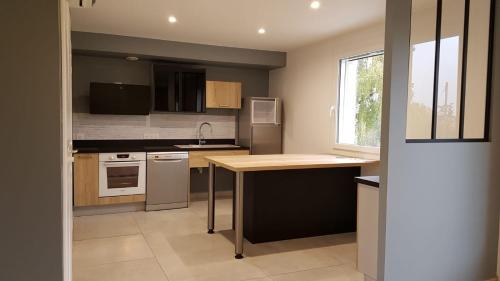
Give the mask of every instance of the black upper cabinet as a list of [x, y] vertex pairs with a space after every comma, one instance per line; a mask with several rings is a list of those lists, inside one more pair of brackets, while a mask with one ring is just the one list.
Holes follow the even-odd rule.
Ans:
[[202, 113], [206, 111], [205, 104], [205, 88], [206, 80], [205, 69], [201, 68], [186, 66], [182, 66], [170, 64], [153, 64], [154, 111], [177, 112], [189, 112]]
[[90, 106], [89, 110], [91, 114], [106, 114], [129, 115], [148, 115], [150, 111], [150, 87], [143, 85], [135, 85], [91, 82], [90, 85]]

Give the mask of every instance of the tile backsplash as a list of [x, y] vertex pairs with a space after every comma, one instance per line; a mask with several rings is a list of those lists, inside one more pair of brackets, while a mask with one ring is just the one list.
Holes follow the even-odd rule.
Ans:
[[212, 133], [206, 125], [202, 131], [206, 139], [234, 139], [236, 135], [236, 117], [233, 115], [212, 115], [190, 114], [152, 114], [147, 116], [103, 115], [96, 115], [85, 113], [73, 113], [73, 139], [78, 140], [105, 140], [128, 139], [196, 139], [199, 125], [204, 122], [210, 122], [213, 128]]

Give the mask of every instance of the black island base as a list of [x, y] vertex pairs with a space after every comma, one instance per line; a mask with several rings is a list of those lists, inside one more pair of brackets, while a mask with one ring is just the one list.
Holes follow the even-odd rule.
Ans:
[[244, 178], [244, 200], [243, 209], [244, 223], [243, 227], [244, 237], [252, 243], [258, 243], [333, 234], [352, 232], [356, 232], [356, 218], [357, 190], [354, 178], [360, 175], [360, 167], [309, 169], [246, 172]]

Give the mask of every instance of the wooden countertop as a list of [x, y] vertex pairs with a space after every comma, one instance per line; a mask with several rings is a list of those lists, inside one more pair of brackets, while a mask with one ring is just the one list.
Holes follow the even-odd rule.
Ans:
[[216, 166], [220, 166], [235, 172], [261, 171], [272, 170], [303, 169], [325, 168], [348, 167], [356, 167], [369, 165], [380, 162], [377, 160], [370, 160], [355, 158], [350, 158], [326, 154], [273, 154], [271, 155], [249, 155], [227, 156], [209, 156], [205, 158], [208, 162], [214, 163]]

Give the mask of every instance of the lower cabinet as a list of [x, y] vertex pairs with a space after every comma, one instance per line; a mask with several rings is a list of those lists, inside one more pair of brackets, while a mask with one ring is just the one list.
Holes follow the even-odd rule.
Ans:
[[145, 202], [145, 195], [116, 196], [112, 197], [99, 197], [99, 155], [96, 153], [79, 153], [74, 156], [75, 160], [74, 165], [74, 192], [73, 194], [75, 207], [92, 206], [116, 204], [138, 202]]
[[379, 193], [379, 189], [358, 183], [357, 235], [357, 247], [358, 251], [357, 258], [357, 270], [365, 275], [365, 281], [375, 281], [377, 277], [378, 240], [378, 235]]
[[[141, 202], [145, 202], [145, 195], [131, 195], [125, 196], [99, 197], [99, 154], [95, 153], [79, 153], [74, 155], [75, 160], [74, 165], [74, 207], [94, 206], [126, 203]], [[208, 150], [204, 151], [189, 151], [189, 168], [201, 168], [208, 167], [208, 162], [203, 158], [207, 156], [245, 155], [249, 155], [249, 150]]]

